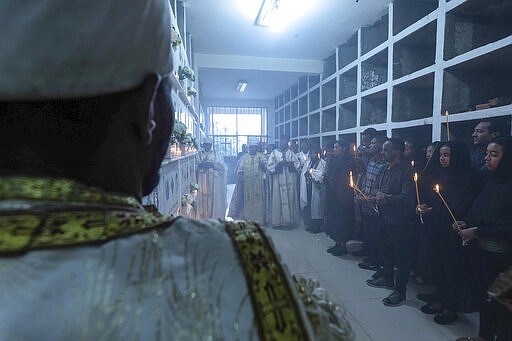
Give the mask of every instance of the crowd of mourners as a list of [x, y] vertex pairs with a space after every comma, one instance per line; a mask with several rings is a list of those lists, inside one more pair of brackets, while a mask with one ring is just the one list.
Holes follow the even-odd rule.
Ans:
[[420, 308], [423, 313], [432, 315], [437, 324], [452, 324], [458, 319], [457, 313], [480, 311], [480, 337], [487, 340], [512, 340], [512, 290], [512, 236], [512, 141], [505, 124], [498, 120], [486, 119], [477, 124], [472, 135], [474, 144], [471, 149], [464, 142], [456, 140], [434, 142], [422, 148], [413, 141], [387, 137], [385, 133], [368, 127], [362, 134], [362, 143], [356, 150], [345, 141], [337, 140], [323, 161], [319, 146], [311, 145], [303, 150], [307, 160], [302, 167], [300, 186], [302, 214], [306, 229], [313, 233], [325, 232], [336, 243], [326, 251], [335, 256], [347, 254], [347, 241], [355, 239], [363, 241], [363, 248], [354, 254], [365, 257], [358, 265], [363, 269], [376, 271], [365, 283], [371, 287], [386, 288], [393, 292], [382, 301], [387, 307], [405, 304], [407, 287], [410, 280], [420, 285], [427, 284], [437, 290], [416, 295], [426, 304]]
[[511, 338], [510, 329], [505, 322], [512, 317], [512, 303], [510, 299], [511, 271], [506, 272], [512, 263], [512, 207], [508, 199], [512, 194], [512, 139], [507, 133], [505, 124], [497, 120], [482, 120], [476, 126], [473, 134], [474, 146], [470, 149], [462, 140], [438, 141], [421, 148], [412, 139], [388, 138], [385, 133], [368, 127], [361, 135], [362, 144], [357, 148], [342, 140], [336, 141], [331, 148], [321, 149], [318, 144], [303, 142], [299, 149], [285, 137], [281, 138], [279, 146], [267, 153], [258, 141], [250, 141], [249, 152], [241, 156], [237, 169], [239, 176], [230, 211], [232, 217], [254, 220], [275, 228], [286, 228], [299, 224], [298, 211], [308, 232], [317, 233], [325, 232], [335, 243], [326, 251], [335, 256], [348, 254], [347, 245], [348, 240], [363, 240], [362, 249], [353, 253], [365, 259], [357, 265], [362, 269], [376, 271], [367, 281], [368, 286], [393, 290], [382, 302], [389, 307], [405, 304], [407, 287], [410, 280], [419, 285], [427, 284], [437, 290], [417, 295], [426, 304], [420, 308], [423, 313], [434, 315], [433, 320], [439, 324], [455, 323], [458, 312], [480, 312], [480, 336], [492, 341], [497, 334], [504, 340]]
[[230, 211], [232, 217], [253, 220], [274, 228], [287, 228], [303, 224], [310, 233], [325, 232], [335, 243], [326, 251], [335, 256], [348, 254], [347, 241], [362, 240], [362, 249], [352, 253], [365, 258], [357, 266], [375, 272], [366, 282], [367, 286], [390, 289], [391, 293], [382, 300], [385, 306], [404, 305], [409, 281], [436, 290], [418, 293], [417, 297], [426, 303], [420, 308], [423, 313], [433, 315], [434, 322], [442, 325], [454, 323], [461, 312], [480, 312], [480, 337], [486, 340], [512, 340], [512, 202], [512, 141], [507, 124], [497, 119], [484, 119], [477, 124], [472, 135], [474, 146], [470, 146], [459, 140], [437, 141], [421, 147], [413, 139], [388, 138], [385, 132], [369, 128], [362, 132], [360, 147], [339, 139], [323, 150], [318, 144], [305, 141], [299, 146], [282, 137], [277, 148], [269, 147], [269, 154], [255, 140], [250, 143], [249, 152], [240, 159], [237, 169], [239, 176]]

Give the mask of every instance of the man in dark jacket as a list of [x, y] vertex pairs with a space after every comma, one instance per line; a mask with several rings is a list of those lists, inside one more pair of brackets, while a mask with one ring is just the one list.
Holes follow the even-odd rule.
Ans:
[[410, 250], [413, 233], [415, 199], [412, 169], [403, 159], [404, 141], [398, 138], [392, 138], [384, 143], [382, 150], [383, 158], [387, 161], [387, 166], [381, 173], [378, 180], [379, 184], [379, 189], [374, 198], [378, 205], [382, 216], [383, 227], [380, 234], [383, 252], [383, 269], [374, 278], [367, 281], [368, 286], [386, 288], [394, 290], [389, 296], [383, 299], [383, 303], [388, 306], [397, 306], [403, 304], [406, 298], [405, 294], [410, 270]]

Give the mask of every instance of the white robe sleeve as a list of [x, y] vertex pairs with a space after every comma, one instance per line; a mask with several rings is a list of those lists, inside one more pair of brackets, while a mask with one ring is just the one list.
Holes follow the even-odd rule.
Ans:
[[267, 169], [270, 173], [274, 173], [275, 171], [276, 166], [281, 160], [281, 153], [276, 150], [273, 150], [269, 156], [266, 167], [267, 167]]
[[314, 170], [312, 168], [311, 175], [314, 181], [321, 183], [323, 182], [323, 180], [325, 173], [325, 162], [322, 158]]

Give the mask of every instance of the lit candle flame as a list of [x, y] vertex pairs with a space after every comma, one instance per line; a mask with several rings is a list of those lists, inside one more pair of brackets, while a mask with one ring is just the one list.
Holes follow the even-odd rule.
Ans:
[[442, 195], [440, 191], [440, 187], [439, 184], [436, 184], [435, 186], [435, 190], [439, 196], [443, 203], [447, 209], [450, 215], [454, 222], [455, 223], [457, 223], [457, 220], [454, 215], [447, 203]]
[[413, 159], [411, 162], [411, 166], [414, 167], [415, 166], [415, 162]]
[[307, 159], [306, 155], [303, 156], [305, 162]]
[[318, 159], [322, 158], [321, 157], [320, 153], [317, 154]]
[[291, 141], [288, 142], [288, 147], [291, 147], [292, 145]]
[[350, 171], [349, 174], [350, 187], [353, 188], [354, 188], [354, 184], [352, 171]]
[[324, 157], [326, 155], [327, 151], [325, 150], [323, 151]]
[[309, 172], [312, 176], [313, 170], [313, 169], [309, 169]]
[[417, 182], [418, 180], [418, 175], [416, 171], [414, 174], [414, 181]]

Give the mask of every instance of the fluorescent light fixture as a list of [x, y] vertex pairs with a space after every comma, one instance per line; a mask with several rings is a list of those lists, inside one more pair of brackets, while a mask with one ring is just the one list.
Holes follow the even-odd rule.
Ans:
[[286, 26], [290, 22], [307, 13], [311, 14], [313, 8], [317, 0], [263, 0], [259, 11], [255, 21], [255, 25], [271, 27], [275, 29], [280, 29]]
[[238, 91], [241, 93], [243, 93], [245, 90], [248, 84], [247, 81], [242, 81], [242, 80], [238, 82], [236, 89]]
[[256, 18], [255, 24], [261, 26], [274, 26], [277, 21], [279, 10], [280, 4], [280, 0], [263, 0], [263, 1], [258, 14]]

